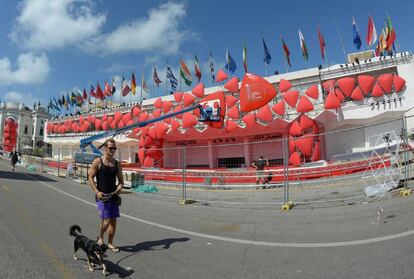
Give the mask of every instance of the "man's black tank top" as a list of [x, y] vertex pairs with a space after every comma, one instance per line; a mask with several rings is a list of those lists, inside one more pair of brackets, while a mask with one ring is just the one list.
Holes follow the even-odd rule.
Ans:
[[115, 191], [117, 187], [116, 184], [116, 180], [118, 169], [118, 163], [116, 159], [115, 161], [115, 165], [114, 167], [106, 166], [103, 162], [101, 156], [100, 158], [100, 165], [96, 176], [97, 178], [97, 189], [101, 192], [105, 193], [106, 194], [111, 193]]

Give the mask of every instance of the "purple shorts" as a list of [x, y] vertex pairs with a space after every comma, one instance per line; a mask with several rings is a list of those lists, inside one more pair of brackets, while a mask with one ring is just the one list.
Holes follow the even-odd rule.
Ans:
[[100, 216], [101, 219], [116, 218], [120, 217], [119, 206], [114, 202], [110, 202], [112, 201], [105, 202], [97, 201], [96, 204], [97, 204], [97, 208], [99, 212]]

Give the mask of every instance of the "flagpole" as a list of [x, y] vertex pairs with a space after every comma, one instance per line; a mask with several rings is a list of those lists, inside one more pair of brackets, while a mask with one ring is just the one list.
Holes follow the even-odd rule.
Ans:
[[288, 68], [287, 64], [286, 57], [283, 46], [283, 42], [280, 30], [279, 31], [279, 35], [282, 45], [282, 53], [285, 58], [284, 60], [286, 73], [288, 73]]
[[[265, 65], [266, 76], [268, 77], [269, 76], [268, 71], [268, 64], [266, 62], [266, 52], [265, 54], [265, 59], [264, 57], [263, 61]], [[262, 32], [261, 31], [262, 42], [264, 45], [264, 37]], [[267, 46], [266, 47], [267, 49]]]
[[165, 87], [165, 95], [169, 94], [168, 93], [168, 87], [167, 83], [168, 75], [167, 70], [168, 72], [168, 58], [167, 60], [167, 64], [165, 74], [166, 72]]
[[[397, 37], [395, 37], [396, 47], [396, 51], [399, 52], [400, 52], [400, 45], [398, 39], [397, 41]], [[390, 19], [390, 17], [387, 10], [385, 10], [387, 17], [387, 22], [386, 26], [388, 26], [388, 19]], [[395, 29], [394, 27], [393, 25], [393, 29]]]
[[154, 98], [156, 94], [155, 93], [155, 87], [154, 80], [154, 76], [155, 62], [153, 66], [152, 77], [152, 86], [153, 92]]
[[334, 18], [334, 20], [337, 31], [340, 41], [340, 42], [343, 52], [345, 60], [346, 63], [347, 61], [347, 57], [346, 52], [343, 41], [342, 36], [339, 29], [336, 18]]
[[140, 96], [141, 94], [140, 98], [140, 102], [142, 105], [143, 101], [143, 68], [141, 65], [141, 85]]

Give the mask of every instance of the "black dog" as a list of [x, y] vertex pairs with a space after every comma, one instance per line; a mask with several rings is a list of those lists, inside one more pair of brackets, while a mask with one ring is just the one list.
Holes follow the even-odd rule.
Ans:
[[106, 267], [102, 260], [103, 256], [107, 249], [106, 245], [100, 245], [95, 241], [91, 240], [85, 236], [78, 234], [81, 233], [81, 228], [77, 225], [72, 225], [70, 228], [70, 235], [75, 237], [74, 244], [74, 260], [77, 260], [76, 251], [80, 248], [86, 252], [87, 258], [87, 262], [89, 271], [94, 272], [93, 265], [94, 267], [93, 260], [101, 265], [102, 265], [102, 273], [106, 276]]

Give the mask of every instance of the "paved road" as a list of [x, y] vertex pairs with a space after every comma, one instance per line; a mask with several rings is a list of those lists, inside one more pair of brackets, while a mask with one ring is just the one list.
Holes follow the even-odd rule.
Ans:
[[[414, 252], [414, 195], [404, 198], [397, 197], [367, 204], [333, 208], [297, 209], [290, 211], [221, 208], [197, 204], [180, 206], [174, 201], [168, 201], [135, 194], [124, 194], [122, 209], [123, 215], [119, 222], [116, 244], [121, 248], [120, 253], [107, 252], [106, 260], [110, 273], [107, 278], [308, 278], [414, 278], [413, 256]], [[83, 255], [79, 253], [81, 260], [73, 261], [73, 239], [68, 234], [69, 226], [76, 223], [82, 227], [84, 234], [92, 238], [97, 235], [98, 219], [91, 192], [88, 186], [62, 179], [29, 171], [19, 168], [17, 172], [11, 172], [7, 161], [0, 159], [0, 278], [103, 278], [98, 270], [92, 273], [87, 270]], [[377, 206], [383, 207], [380, 223], [376, 226]]]

